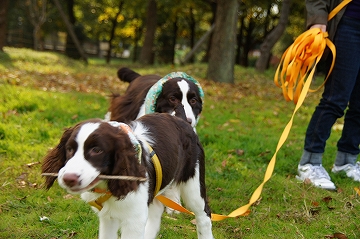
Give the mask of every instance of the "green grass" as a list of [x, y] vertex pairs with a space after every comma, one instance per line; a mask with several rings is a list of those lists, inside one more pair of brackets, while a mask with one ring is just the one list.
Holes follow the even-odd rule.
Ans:
[[[205, 105], [197, 130], [206, 154], [206, 181], [210, 205], [214, 213], [227, 214], [248, 202], [252, 193], [262, 181], [268, 163], [274, 153], [280, 134], [291, 116], [294, 106], [283, 99], [280, 91], [272, 82], [273, 70], [260, 74], [254, 70], [236, 67], [235, 71], [236, 83], [232, 85], [205, 81], [206, 65], [198, 64], [183, 66], [165, 66], [143, 67], [124, 61], [116, 61], [109, 66], [93, 58], [88, 65], [68, 59], [60, 54], [33, 51], [25, 49], [5, 48], [5, 53], [0, 53], [0, 215], [0, 238], [97, 238], [98, 218], [88, 206], [76, 196], [69, 195], [56, 184], [49, 191], [43, 190], [43, 180], [40, 175], [40, 163], [48, 150], [56, 145], [64, 129], [82, 120], [95, 117], [103, 118], [108, 106], [108, 95], [112, 92], [123, 93], [127, 85], [116, 80], [116, 71], [119, 66], [129, 66], [144, 74], [152, 73], [164, 75], [172, 71], [185, 71], [199, 80], [205, 90]], [[225, 239], [239, 238], [329, 238], [339, 231], [349, 238], [359, 238], [359, 197], [353, 189], [360, 185], [341, 175], [330, 174], [338, 188], [337, 193], [323, 190], [298, 182], [295, 178], [297, 165], [301, 155], [305, 131], [313, 110], [319, 100], [320, 92], [309, 95], [296, 116], [288, 139], [278, 154], [276, 166], [272, 178], [265, 185], [260, 199], [251, 208], [251, 213], [247, 216], [212, 223], [215, 238]], [[190, 222], [194, 217], [182, 214], [171, 217], [164, 214], [159, 238], [196, 238], [195, 226]], [[342, 132], [333, 131], [328, 143], [324, 157], [324, 166], [330, 170], [336, 150], [336, 142]], [[39, 220], [45, 216], [49, 220]]]

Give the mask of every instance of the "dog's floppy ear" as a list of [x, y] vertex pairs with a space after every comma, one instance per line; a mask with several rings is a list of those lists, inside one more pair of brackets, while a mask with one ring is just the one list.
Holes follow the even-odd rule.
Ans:
[[[66, 159], [66, 151], [65, 146], [72, 133], [74, 128], [70, 128], [65, 130], [62, 136], [58, 145], [47, 153], [43, 160], [42, 167], [42, 173], [58, 173], [59, 170], [65, 165]], [[48, 190], [51, 187], [56, 179], [56, 177], [52, 177], [46, 176], [45, 186]]]
[[[129, 176], [140, 177], [145, 177], [145, 167], [140, 164], [135, 151], [134, 147], [126, 133], [120, 132], [118, 137], [114, 143], [116, 144], [115, 149], [113, 165], [111, 175]], [[108, 181], [108, 188], [112, 194], [120, 199], [126, 196], [130, 192], [137, 190], [140, 181], [120, 180], [113, 179]]]

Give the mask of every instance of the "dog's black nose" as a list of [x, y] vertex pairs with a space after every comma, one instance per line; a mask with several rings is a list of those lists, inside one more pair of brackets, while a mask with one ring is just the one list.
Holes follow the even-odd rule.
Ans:
[[192, 123], [192, 119], [191, 118], [187, 118], [187, 121], [190, 125]]
[[67, 186], [71, 188], [72, 187], [78, 184], [79, 182], [79, 176], [77, 174], [71, 173], [65, 173], [63, 176], [63, 180], [66, 185]]

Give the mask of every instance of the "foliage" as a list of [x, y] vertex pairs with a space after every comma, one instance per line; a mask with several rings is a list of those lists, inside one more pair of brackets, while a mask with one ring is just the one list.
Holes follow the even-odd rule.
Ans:
[[[113, 41], [113, 54], [121, 53], [125, 50], [131, 50], [135, 60], [138, 53], [138, 46], [142, 46], [146, 29], [145, 28], [146, 5], [143, 0], [126, 1], [122, 0], [96, 0], [75, 1], [74, 9], [76, 20], [75, 29], [79, 36], [85, 37], [84, 42], [95, 45], [98, 52], [100, 42], [110, 41], [112, 25], [111, 21], [118, 9], [120, 1], [124, 1], [124, 6], [117, 20], [118, 24], [115, 30], [115, 37]], [[165, 48], [190, 49], [193, 45], [193, 41], [198, 41], [210, 27], [215, 16], [212, 7], [213, 1], [195, 0], [179, 0], [173, 1], [163, 0], [158, 2], [158, 19], [155, 43], [155, 51], [156, 62], [172, 62], [167, 59], [170, 51]], [[237, 32], [239, 39], [237, 46], [239, 49], [237, 58], [243, 58], [237, 62], [247, 67], [252, 62], [248, 62], [249, 53], [257, 49], [267, 35], [277, 24], [279, 17], [279, 10], [282, 0], [262, 1], [240, 1], [240, 6], [238, 10], [238, 23]], [[29, 7], [24, 3], [28, 1], [17, 1], [10, 2], [8, 25], [9, 45], [19, 47], [33, 47], [33, 40], [32, 33], [33, 27], [29, 22]], [[58, 33], [66, 32], [65, 26], [56, 8], [51, 1], [47, 1], [47, 20], [41, 29], [42, 47], [45, 47], [45, 39], [55, 44]], [[287, 37], [282, 38], [279, 42], [277, 48], [282, 49], [286, 48], [293, 37], [297, 36], [304, 25], [304, 1], [296, 0], [293, 4], [291, 20], [287, 30]], [[202, 60], [204, 53], [208, 51], [208, 47], [204, 43], [196, 59]], [[175, 46], [169, 44], [173, 39], [177, 40]], [[282, 50], [274, 52], [278, 57]], [[64, 10], [67, 3], [62, 2]], [[195, 24], [193, 32], [191, 25]]]
[[[115, 76], [118, 65], [130, 66], [142, 74], [156, 73], [163, 76], [171, 71], [185, 71], [200, 81], [205, 93], [205, 105], [197, 130], [206, 154], [206, 180], [210, 205], [214, 213], [226, 214], [247, 203], [252, 193], [262, 180], [268, 162], [273, 154], [279, 137], [293, 110], [293, 105], [284, 101], [280, 90], [272, 83], [273, 71], [258, 74], [252, 69], [235, 67], [235, 84], [214, 83], [204, 80], [207, 65], [197, 64], [180, 67], [166, 66], [141, 68], [128, 62], [121, 62], [108, 66], [91, 59], [89, 66], [53, 53], [42, 53], [5, 47], [5, 53], [0, 53], [0, 190], [0, 213], [2, 220], [0, 227], [0, 238], [97, 238], [98, 220], [87, 205], [76, 196], [69, 195], [56, 184], [48, 192], [42, 188], [43, 180], [40, 175], [40, 162], [48, 149], [56, 145], [64, 128], [84, 119], [95, 117], [103, 117], [107, 110], [108, 102], [107, 95], [111, 92], [124, 92], [127, 84], [118, 82]], [[264, 187], [261, 198], [251, 208], [249, 216], [212, 223], [215, 237], [221, 239], [240, 238], [338, 238], [335, 233], [341, 233], [349, 238], [358, 238], [360, 231], [358, 226], [360, 201], [354, 189], [359, 184], [339, 175], [330, 174], [339, 189], [335, 193], [315, 188], [308, 184], [300, 183], [295, 179], [297, 163], [301, 155], [304, 134], [308, 121], [321, 94], [310, 94], [296, 116], [289, 138], [278, 154], [274, 175]], [[193, 217], [183, 214], [171, 216], [164, 214], [159, 238], [196, 238], [195, 226], [191, 222]], [[331, 169], [340, 131], [333, 131], [324, 156], [325, 169]]]

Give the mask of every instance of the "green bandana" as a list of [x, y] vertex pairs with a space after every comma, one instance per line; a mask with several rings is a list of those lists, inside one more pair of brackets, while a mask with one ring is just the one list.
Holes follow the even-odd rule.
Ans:
[[197, 85], [197, 86], [199, 90], [200, 96], [203, 102], [204, 102], [204, 93], [198, 81], [197, 81], [192, 77], [183, 72], [172, 72], [162, 78], [150, 88], [146, 96], [145, 101], [145, 114], [150, 114], [155, 112], [156, 102], [158, 97], [162, 91], [163, 85], [166, 82], [170, 79], [177, 78], [183, 78], [189, 80]]

